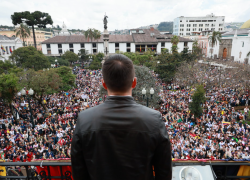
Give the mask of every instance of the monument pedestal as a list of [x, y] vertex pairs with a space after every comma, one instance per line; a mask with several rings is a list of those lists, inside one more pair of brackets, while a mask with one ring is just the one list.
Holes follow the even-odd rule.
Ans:
[[103, 37], [104, 43], [104, 53], [105, 57], [109, 56], [109, 33], [107, 29], [104, 29]]

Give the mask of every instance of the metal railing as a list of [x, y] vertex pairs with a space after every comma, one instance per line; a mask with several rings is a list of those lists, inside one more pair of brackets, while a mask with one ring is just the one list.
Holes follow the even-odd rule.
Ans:
[[[5, 179], [7, 180], [12, 179], [21, 180], [19, 179], [34, 180], [47, 180], [56, 179], [67, 180], [71, 180], [72, 174], [70, 171], [63, 171], [63, 166], [71, 166], [71, 162], [2, 162], [1, 164], [0, 162], [0, 166], [5, 166], [6, 170], [6, 176], [0, 176], [0, 179]], [[60, 172], [56, 173], [60, 175], [58, 176], [52, 176], [51, 173], [51, 168], [56, 166], [58, 166]], [[36, 166], [41, 166], [39, 167], [44, 168], [47, 170], [42, 170], [38, 173], [35, 169]]]
[[[72, 179], [72, 173], [69, 171], [63, 171], [63, 166], [71, 166], [71, 162], [1, 162], [0, 166], [5, 166], [6, 168], [7, 176], [0, 176], [0, 179], [4, 179], [8, 180], [13, 179], [18, 180], [22, 179], [29, 180], [49, 180], [53, 179], [70, 180]], [[226, 161], [218, 162], [188, 162], [182, 161], [184, 162], [178, 161], [180, 162], [173, 162], [173, 167], [178, 166], [201, 166], [210, 165], [215, 174], [216, 180], [225, 180], [245, 178], [250, 180], [250, 176], [237, 176], [236, 177], [237, 173], [231, 173], [233, 168], [235, 172], [238, 171], [240, 166], [242, 165], [246, 166], [250, 166], [250, 162], [224, 162]], [[51, 169], [56, 166], [60, 167], [58, 168], [60, 172], [56, 173], [60, 175], [58, 176], [52, 176]], [[46, 170], [42, 170], [38, 173], [35, 169], [36, 166], [38, 166], [45, 169]]]

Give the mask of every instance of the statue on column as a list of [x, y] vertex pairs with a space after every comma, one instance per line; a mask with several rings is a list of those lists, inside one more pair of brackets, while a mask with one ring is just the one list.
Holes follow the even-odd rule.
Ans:
[[104, 29], [107, 29], [107, 25], [108, 21], [107, 20], [108, 17], [105, 13], [103, 21], [104, 23]]

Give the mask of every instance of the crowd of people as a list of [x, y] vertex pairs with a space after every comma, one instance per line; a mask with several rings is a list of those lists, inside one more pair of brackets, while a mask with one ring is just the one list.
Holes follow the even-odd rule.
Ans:
[[[249, 112], [248, 105], [250, 97], [248, 90], [244, 89], [240, 86], [237, 88], [228, 87], [212, 88], [206, 92], [207, 99], [203, 106], [203, 113], [199, 118], [195, 118], [191, 113], [189, 109], [189, 104], [192, 100], [191, 95], [195, 89], [181, 87], [177, 84], [164, 85], [155, 75], [157, 85], [161, 86], [162, 90], [158, 93], [161, 98], [160, 106], [158, 110], [162, 113], [162, 117], [168, 131], [172, 147], [172, 157], [176, 159], [250, 159], [250, 137], [249, 133], [250, 127], [246, 122]], [[74, 129], [79, 112], [97, 105], [104, 102], [105, 96], [100, 98], [99, 93], [102, 75], [100, 70], [86, 70], [75, 67], [73, 71], [76, 76], [76, 87], [66, 92], [62, 92], [44, 96], [43, 101], [44, 105], [39, 104], [36, 100], [31, 98], [31, 115], [26, 97], [16, 97], [12, 106], [7, 106], [2, 102], [0, 102], [0, 151], [1, 159], [8, 161], [30, 161], [34, 159], [53, 159], [70, 158], [71, 144]], [[17, 116], [13, 117], [12, 113], [13, 109], [17, 112]], [[244, 110], [236, 110], [240, 106], [244, 106]]]

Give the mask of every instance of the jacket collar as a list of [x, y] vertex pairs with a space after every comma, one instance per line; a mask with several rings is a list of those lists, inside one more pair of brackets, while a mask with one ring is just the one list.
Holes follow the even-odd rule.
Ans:
[[135, 103], [134, 98], [131, 96], [108, 96], [106, 99], [105, 103], [111, 103], [109, 102], [114, 103]]

